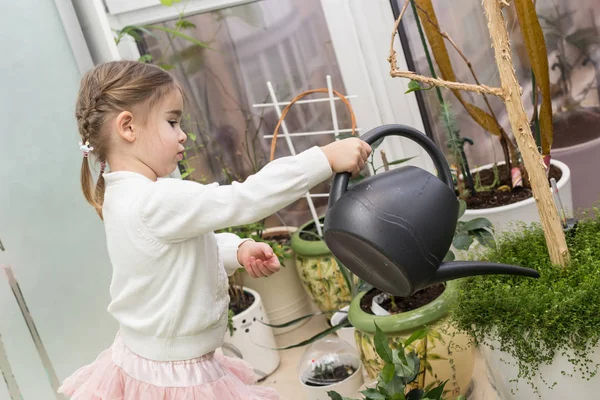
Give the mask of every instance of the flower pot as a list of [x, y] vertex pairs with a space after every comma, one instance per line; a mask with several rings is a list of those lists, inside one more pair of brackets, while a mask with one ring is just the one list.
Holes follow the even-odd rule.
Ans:
[[[481, 345], [481, 351], [486, 361], [491, 382], [495, 387], [499, 397], [504, 400], [539, 399], [552, 400], [596, 398], [600, 392], [600, 380], [596, 378], [588, 380], [582, 377], [565, 355], [557, 354], [550, 364], [539, 366], [539, 373], [532, 380], [533, 385], [539, 390], [539, 396], [525, 379], [516, 381], [519, 371], [514, 358], [509, 354], [501, 351], [498, 341], [491, 341], [489, 345]], [[600, 349], [596, 348], [593, 352], [584, 355], [590, 359], [592, 365], [600, 365]], [[568, 355], [578, 359], [573, 354]], [[548, 388], [554, 384], [557, 383], [554, 387]], [[561, 372], [566, 370], [566, 375]]]
[[[503, 206], [486, 209], [479, 209], [471, 210], [467, 209], [461, 220], [466, 222], [473, 219], [482, 217], [487, 219], [493, 224], [496, 235], [510, 229], [512, 224], [521, 221], [527, 224], [540, 221], [538, 210], [534, 198], [531, 197], [526, 200]], [[573, 201], [571, 183], [571, 173], [569, 168], [565, 163], [552, 159], [551, 164], [560, 169], [562, 173], [562, 177], [557, 183], [560, 197], [568, 215], [572, 215], [573, 211]], [[473, 170], [475, 172], [493, 167], [493, 163]]]
[[[356, 345], [355, 334], [355, 327], [345, 327], [335, 331], [338, 337], [346, 342], [355, 349], [358, 350]], [[349, 306], [345, 306], [338, 312], [334, 313], [330, 320], [330, 324], [333, 326], [336, 326], [342, 322], [342, 320], [348, 316]]]
[[573, 206], [575, 211], [581, 209], [587, 209], [593, 207], [597, 202], [600, 197], [600, 180], [596, 179], [594, 175], [600, 168], [600, 157], [597, 157], [600, 151], [600, 138], [588, 142], [563, 148], [551, 150], [553, 157], [559, 158], [569, 165], [572, 175]]
[[226, 332], [222, 348], [225, 355], [241, 358], [248, 362], [253, 368], [259, 379], [263, 379], [273, 373], [278, 367], [280, 363], [279, 353], [273, 349], [277, 347], [273, 331], [273, 329], [260, 322], [270, 323], [259, 293], [249, 288], [244, 288], [244, 291], [254, 296], [254, 301], [250, 307], [239, 314], [233, 317], [233, 334], [231, 335], [229, 331]]
[[361, 309], [361, 301], [367, 293], [363, 292], [354, 298], [350, 306], [349, 315], [350, 321], [356, 330], [355, 339], [364, 366], [369, 377], [375, 379], [383, 367], [383, 362], [377, 353], [374, 344], [375, 323], [388, 336], [391, 346], [396, 347], [410, 337], [414, 332], [427, 326], [429, 330], [427, 337], [417, 340], [410, 345], [421, 359], [421, 366], [422, 374], [417, 380], [419, 386], [423, 386], [423, 376], [425, 386], [436, 381], [442, 382], [447, 380], [446, 389], [450, 391], [450, 396], [466, 395], [470, 389], [474, 360], [473, 350], [467, 335], [457, 333], [448, 323], [448, 310], [456, 298], [456, 285], [455, 281], [449, 281], [441, 295], [426, 305], [410, 311], [386, 316], [378, 316], [367, 313]]
[[[256, 279], [252, 278], [244, 271], [243, 276], [244, 286], [253, 289], [259, 293], [271, 324], [278, 325], [312, 313], [311, 301], [306, 292], [299, 278], [293, 254], [291, 259], [285, 259], [280, 271], [270, 276]], [[264, 237], [272, 236], [287, 235], [294, 232], [296, 228], [279, 227], [266, 229], [263, 233]], [[297, 324], [283, 328], [276, 328], [273, 330], [275, 335], [283, 334], [298, 328], [305, 324], [308, 319]]]
[[300, 232], [315, 223], [312, 221], [300, 227], [292, 236], [291, 245], [294, 252], [297, 270], [301, 281], [308, 294], [321, 311], [331, 314], [335, 311], [349, 304], [351, 300], [351, 294], [337, 261], [328, 248], [322, 239], [313, 241], [304, 239], [300, 237]]
[[[364, 382], [361, 362], [355, 351], [346, 343], [340, 339], [326, 338], [312, 344], [305, 352], [298, 366], [299, 379], [300, 383], [304, 390], [305, 394], [303, 398], [311, 400], [329, 400], [328, 391], [335, 391], [343, 397], [349, 397], [353, 398], [357, 397]], [[346, 377], [336, 379], [332, 379], [332, 375], [327, 376], [328, 380], [325, 382], [318, 378], [324, 376], [317, 371], [320, 366], [322, 368], [328, 365], [330, 372], [334, 367], [341, 368]], [[350, 375], [344, 371], [344, 366], [353, 368], [354, 372]]]

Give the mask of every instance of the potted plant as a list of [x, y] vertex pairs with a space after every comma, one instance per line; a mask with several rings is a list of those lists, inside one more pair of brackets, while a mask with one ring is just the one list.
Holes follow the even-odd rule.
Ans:
[[[381, 329], [376, 324], [375, 329], [375, 338], [377, 353], [384, 362], [384, 367], [378, 376], [374, 386], [360, 392], [365, 396], [364, 400], [374, 399], [387, 400], [398, 399], [421, 400], [443, 400], [446, 396], [445, 383], [430, 385], [425, 389], [420, 388], [413, 383], [419, 378], [421, 361], [418, 354], [401, 344], [396, 348], [389, 347], [389, 342]], [[336, 391], [332, 390], [327, 393], [332, 400], [355, 400], [341, 395]], [[405, 341], [407, 347], [412, 345], [411, 337]], [[465, 400], [465, 396], [459, 395], [456, 400]]]
[[[453, 281], [428, 287], [407, 298], [394, 297], [371, 287], [360, 280], [343, 267], [341, 271], [349, 285], [353, 298], [346, 314], [343, 308], [331, 318], [331, 327], [302, 342], [288, 346], [280, 350], [307, 345], [333, 332], [337, 332], [339, 337], [348, 342], [353, 341], [368, 376], [374, 379], [383, 370], [385, 362], [378, 355], [375, 335], [377, 326], [384, 334], [391, 347], [408, 346], [418, 354], [422, 361], [419, 377], [417, 383], [422, 390], [430, 383], [447, 381], [447, 388], [455, 395], [466, 394], [469, 389], [474, 361], [469, 337], [464, 333], [456, 331], [449, 322], [450, 313], [457, 296], [457, 283]], [[454, 247], [466, 251], [475, 241], [486, 247], [495, 245], [491, 223], [483, 218], [467, 222], [458, 221], [454, 238]], [[455, 259], [454, 253], [450, 250], [446, 257], [447, 261]], [[460, 214], [466, 209], [464, 202], [460, 201]]]
[[497, 246], [485, 252], [483, 259], [495, 262], [505, 262], [539, 270], [540, 279], [518, 279], [511, 277], [479, 277], [462, 280], [458, 288], [458, 297], [451, 324], [462, 332], [468, 333], [481, 348], [497, 390], [502, 399], [539, 399], [594, 398], [600, 390], [600, 382], [594, 378], [600, 364], [600, 318], [596, 307], [600, 299], [600, 220], [597, 208], [586, 214], [567, 234], [567, 241], [571, 256], [571, 265], [566, 269], [553, 265], [549, 258], [543, 232], [539, 224], [523, 225], [499, 238]]
[[308, 347], [298, 366], [299, 379], [308, 400], [324, 400], [328, 399], [327, 391], [335, 390], [344, 396], [355, 395], [363, 384], [362, 364], [355, 351], [344, 342], [339, 339], [329, 337], [322, 339]]
[[249, 363], [260, 380], [264, 379], [275, 371], [280, 363], [280, 357], [277, 351], [273, 350], [276, 346], [276, 342], [272, 327], [268, 326], [269, 321], [259, 293], [249, 288], [230, 284], [229, 290], [231, 299], [229, 307], [228, 333], [224, 336], [223, 352], [227, 355], [243, 359]]
[[[292, 236], [290, 245], [293, 250], [297, 272], [306, 291], [320, 310], [330, 314], [349, 304], [351, 299], [349, 286], [345, 280], [340, 265], [323, 240], [317, 233], [315, 222], [310, 221], [299, 228]], [[318, 223], [323, 223], [325, 217], [321, 217]]]
[[[452, 85], [457, 79], [446, 44], [449, 43], [465, 63], [475, 83], [480, 84], [475, 67], [458, 45], [439, 24], [432, 0], [409, 0], [430, 72], [433, 78], [437, 78], [437, 71], [449, 85], [438, 82], [424, 81], [420, 77], [405, 71], [398, 71], [392, 63], [392, 75], [411, 79], [407, 92], [427, 90], [426, 96], [441, 120], [441, 124], [447, 133], [449, 153], [455, 164], [457, 196], [467, 202], [467, 210], [463, 217], [463, 222], [482, 217], [492, 222], [498, 232], [502, 232], [516, 221], [540, 222], [528, 177], [520, 150], [499, 121], [499, 117], [492, 107], [489, 98], [490, 92], [481, 92], [485, 105], [485, 111], [469, 102], [458, 87]], [[553, 123], [549, 84], [549, 70], [544, 39], [538, 20], [530, 17], [529, 10], [535, 14], [534, 6], [518, 0], [515, 8], [520, 29], [531, 32], [523, 37], [531, 64], [532, 75], [531, 106], [531, 124], [537, 146], [543, 155], [547, 170], [548, 178], [555, 178], [566, 212], [574, 211], [571, 186], [571, 174], [567, 164], [550, 158], [553, 136]], [[504, 161], [473, 168], [469, 164], [464, 148], [466, 143], [473, 145], [473, 140], [461, 137], [461, 127], [457, 124], [449, 103], [441, 93], [440, 86], [449, 88], [458, 101], [465, 109], [466, 115], [490, 134], [498, 138], [503, 149]], [[389, 51], [393, 56], [393, 46]], [[422, 86], [418, 81], [426, 82]], [[395, 58], [389, 57], [391, 63]]]

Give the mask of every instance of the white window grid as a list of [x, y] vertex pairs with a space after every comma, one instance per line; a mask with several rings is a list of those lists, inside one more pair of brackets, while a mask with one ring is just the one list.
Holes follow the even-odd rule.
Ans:
[[[282, 121], [281, 126], [282, 135], [286, 142], [291, 155], [297, 155], [292, 138], [293, 137], [302, 137], [320, 135], [329, 135], [333, 134], [336, 141], [340, 139], [339, 135], [343, 133], [350, 133], [353, 129], [340, 129], [335, 104], [336, 101], [340, 101], [340, 98], [334, 95], [331, 76], [327, 74], [326, 79], [328, 91], [328, 97], [323, 98], [299, 100], [294, 104], [301, 104], [325, 102], [329, 102], [331, 113], [333, 126], [333, 130], [328, 130], [301, 132], [290, 133], [286, 124], [285, 120]], [[271, 101], [270, 103], [253, 104], [253, 108], [260, 108], [273, 107], [280, 119], [282, 115], [282, 106], [290, 105], [291, 101], [283, 102], [278, 100], [271, 81], [267, 81], [267, 85]], [[317, 214], [313, 199], [319, 197], [329, 197], [329, 193], [320, 193], [316, 194], [309, 191], [304, 196], [308, 202], [309, 208], [317, 230], [317, 234], [321, 237], [323, 236], [323, 224], [320, 223], [319, 215]], [[353, 95], [344, 95], [345, 99], [357, 98], [359, 96]], [[262, 136], [266, 139], [272, 139], [274, 134]], [[355, 131], [360, 133], [360, 128], [356, 127]]]

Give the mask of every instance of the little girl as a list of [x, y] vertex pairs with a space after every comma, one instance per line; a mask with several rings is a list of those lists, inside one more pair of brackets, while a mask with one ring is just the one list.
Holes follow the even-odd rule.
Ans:
[[[317, 184], [331, 177], [333, 172], [359, 173], [371, 151], [367, 144], [356, 138], [337, 141], [321, 148], [315, 147], [295, 156], [275, 160], [244, 182], [225, 186], [216, 184], [205, 185], [178, 179], [159, 179], [173, 172], [182, 159], [186, 137], [180, 126], [184, 106], [181, 87], [169, 73], [153, 65], [129, 61], [118, 61], [97, 66], [83, 77], [77, 101], [76, 112], [83, 154], [81, 180], [84, 196], [104, 221], [108, 250], [113, 270], [108, 311], [117, 319], [120, 328], [113, 345], [90, 364], [81, 368], [64, 381], [59, 391], [76, 400], [255, 400], [280, 398], [273, 389], [256, 386], [252, 370], [246, 362], [214, 353], [223, 343], [228, 317], [228, 276], [242, 266], [253, 277], [269, 276], [280, 269], [279, 261], [267, 244], [241, 239], [231, 233], [213, 234], [215, 230], [254, 222], [270, 215], [298, 199]], [[87, 155], [93, 155], [100, 163], [100, 175], [94, 187]]]

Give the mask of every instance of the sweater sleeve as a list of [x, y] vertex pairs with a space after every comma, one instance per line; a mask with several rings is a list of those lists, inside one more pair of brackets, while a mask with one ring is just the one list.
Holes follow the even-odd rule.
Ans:
[[176, 179], [167, 179], [156, 181], [139, 205], [141, 222], [149, 233], [161, 242], [170, 243], [177, 242], [228, 227], [249, 224], [269, 216], [295, 201], [319, 183], [331, 177], [332, 171], [327, 158], [320, 148], [314, 147], [295, 156], [280, 158], [268, 164], [257, 173], [249, 177], [243, 183], [235, 182], [230, 185], [221, 185], [217, 184], [203, 185], [195, 182]]
[[228, 276], [231, 276], [238, 269], [243, 267], [238, 261], [238, 249], [241, 244], [249, 239], [242, 239], [232, 233], [219, 233], [215, 234], [217, 241], [219, 254], [222, 260]]

